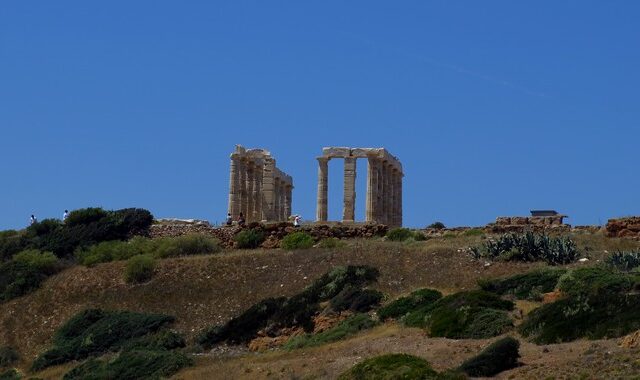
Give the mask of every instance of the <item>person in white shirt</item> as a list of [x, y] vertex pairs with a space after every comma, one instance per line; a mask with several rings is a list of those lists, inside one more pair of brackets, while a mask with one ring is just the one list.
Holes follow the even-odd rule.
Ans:
[[298, 227], [300, 226], [301, 216], [299, 215], [295, 215], [294, 220], [294, 224], [293, 222], [294, 227]]
[[37, 223], [37, 218], [32, 214], [30, 218], [30, 224], [32, 225], [36, 223]]
[[69, 211], [68, 210], [64, 210], [63, 219], [62, 217], [63, 222], [67, 220], [65, 219], [67, 219], [69, 215]]

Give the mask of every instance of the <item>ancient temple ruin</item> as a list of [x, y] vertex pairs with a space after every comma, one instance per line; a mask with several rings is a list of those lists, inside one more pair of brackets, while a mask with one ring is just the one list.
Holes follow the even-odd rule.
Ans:
[[326, 222], [328, 217], [328, 160], [335, 158], [344, 159], [344, 185], [343, 222], [354, 222], [356, 194], [355, 190], [356, 172], [356, 159], [361, 158], [368, 159], [366, 202], [365, 221], [383, 224], [394, 227], [402, 225], [402, 179], [404, 175], [401, 164], [398, 159], [383, 148], [359, 148], [337, 147], [324, 147], [322, 156], [317, 158], [319, 163], [317, 208], [316, 221], [321, 222]]
[[292, 177], [277, 168], [275, 160], [268, 151], [261, 149], [247, 149], [237, 144], [235, 150], [231, 155], [228, 211], [234, 220], [238, 220], [239, 214], [242, 212], [247, 222], [257, 222], [286, 221], [291, 214], [292, 194], [293, 184]]

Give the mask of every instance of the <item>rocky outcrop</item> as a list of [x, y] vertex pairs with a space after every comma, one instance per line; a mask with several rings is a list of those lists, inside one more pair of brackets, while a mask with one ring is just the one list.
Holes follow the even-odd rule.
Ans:
[[607, 236], [612, 237], [626, 237], [631, 238], [640, 239], [640, 217], [624, 217], [626, 218], [610, 219], [605, 227]]

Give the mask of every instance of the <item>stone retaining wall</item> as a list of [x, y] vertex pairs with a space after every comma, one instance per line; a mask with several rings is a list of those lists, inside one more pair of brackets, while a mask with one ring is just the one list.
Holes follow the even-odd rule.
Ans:
[[488, 232], [495, 233], [520, 232], [529, 231], [540, 232], [550, 230], [560, 231], [564, 230], [568, 230], [572, 227], [568, 224], [564, 224], [563, 219], [566, 216], [559, 215], [555, 216], [529, 217], [498, 217], [495, 223], [491, 223], [486, 226]]
[[640, 217], [624, 217], [626, 218], [610, 219], [605, 227], [607, 236], [612, 237], [624, 237], [631, 238], [640, 239]]
[[388, 230], [388, 226], [377, 224], [367, 224], [359, 225], [337, 224], [328, 225], [318, 224], [304, 225], [296, 229], [289, 223], [271, 223], [267, 224], [251, 223], [245, 227], [233, 226], [214, 227], [205, 222], [198, 222], [194, 223], [159, 223], [151, 226], [149, 234], [151, 238], [172, 237], [194, 234], [205, 234], [219, 239], [223, 246], [231, 249], [234, 245], [234, 236], [243, 229], [254, 228], [264, 232], [266, 239], [262, 246], [266, 248], [277, 248], [281, 240], [288, 234], [297, 230], [305, 231], [318, 240], [325, 238], [368, 238], [376, 236], [384, 236]]

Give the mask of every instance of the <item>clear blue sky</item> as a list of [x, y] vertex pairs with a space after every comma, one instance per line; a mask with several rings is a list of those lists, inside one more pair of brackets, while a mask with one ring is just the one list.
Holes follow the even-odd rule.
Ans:
[[[424, 226], [438, 219], [449, 225], [483, 225], [501, 215], [526, 215], [531, 208], [553, 208], [570, 215], [572, 224], [599, 224], [614, 216], [640, 214], [639, 144], [640, 140], [640, 2], [634, 1], [494, 1], [316, 2], [279, 2], [150, 1], [12, 1], [0, 5], [0, 229], [24, 227], [31, 212], [41, 218], [60, 217], [65, 208], [100, 206], [111, 209], [135, 206], [150, 209], [156, 216], [222, 220], [226, 212], [229, 156], [235, 144], [270, 149], [280, 168], [294, 176], [294, 211], [307, 219], [315, 217], [317, 157], [324, 146], [385, 147], [400, 158], [405, 168], [404, 211], [406, 226]], [[341, 216], [342, 162], [330, 162], [330, 219]], [[359, 162], [357, 217], [363, 219], [365, 162]]]

